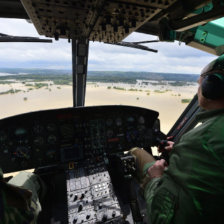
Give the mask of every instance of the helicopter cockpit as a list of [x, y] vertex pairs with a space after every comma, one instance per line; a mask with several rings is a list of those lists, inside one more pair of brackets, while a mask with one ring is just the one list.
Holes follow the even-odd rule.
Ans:
[[[50, 223], [51, 218], [62, 223], [94, 223], [111, 221], [109, 223], [123, 223], [124, 217], [130, 215], [129, 195], [126, 194], [128, 187], [124, 189], [116, 187], [116, 183], [128, 181], [135, 170], [135, 163], [132, 156], [124, 154], [125, 151], [137, 145], [150, 151], [150, 147], [156, 144], [155, 139], [158, 134], [156, 128], [158, 112], [141, 108], [126, 106], [103, 106], [101, 107], [90, 107], [74, 108], [51, 110], [36, 112], [15, 116], [1, 121], [1, 130], [0, 134], [1, 144], [1, 159], [3, 171], [7, 173], [25, 169], [36, 168], [35, 172], [39, 174], [47, 185], [47, 189], [51, 189], [48, 193], [46, 204], [43, 207], [43, 212], [40, 216], [41, 223]], [[142, 221], [142, 216], [137, 213], [135, 219]], [[119, 200], [123, 199], [124, 207], [120, 206]], [[132, 201], [136, 207], [138, 202]], [[116, 188], [119, 193], [117, 197]]]
[[[86, 83], [88, 60], [89, 41], [95, 41], [152, 51], [157, 51], [141, 45], [141, 42], [131, 43], [121, 41], [133, 31], [159, 36], [159, 41], [171, 41], [178, 40], [184, 42], [188, 45], [220, 56], [224, 51], [223, 26], [219, 25], [223, 23], [224, 2], [217, 0], [210, 1], [202, 0], [198, 1], [164, 0], [120, 0], [116, 1], [98, 0], [74, 0], [70, 1], [64, 0], [14, 0], [8, 1], [0, 0], [0, 17], [9, 18], [18, 18], [31, 20], [40, 35], [56, 39], [65, 38], [72, 42], [73, 84], [73, 108], [54, 109], [27, 113], [14, 116], [0, 120], [0, 165], [4, 173], [7, 173], [31, 169], [42, 178], [48, 189], [43, 205], [43, 209], [38, 219], [38, 223], [68, 223], [73, 224], [86, 223], [148, 223], [145, 204], [140, 188], [133, 178], [136, 171], [135, 160], [127, 151], [136, 146], [143, 148], [152, 154], [151, 147], [158, 145], [158, 141], [167, 138], [160, 130], [158, 111], [132, 106], [100, 106], [84, 107], [85, 103]], [[168, 134], [173, 136], [175, 141], [185, 132], [195, 125], [194, 117], [199, 110], [196, 96]], [[34, 39], [10, 37], [12, 41], [42, 41]], [[5, 35], [0, 35], [0, 40], [6, 41], [10, 38]]]

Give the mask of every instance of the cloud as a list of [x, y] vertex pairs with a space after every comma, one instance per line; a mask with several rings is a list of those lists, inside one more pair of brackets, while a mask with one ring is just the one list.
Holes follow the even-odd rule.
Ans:
[[[117, 46], [106, 46], [107, 50], [103, 47], [96, 46], [98, 47], [91, 47], [95, 50], [90, 50], [89, 59], [89, 70], [103, 70], [140, 71], [163, 72], [178, 73], [182, 73], [199, 74], [202, 68], [208, 63], [215, 58], [209, 54], [203, 54], [199, 55], [192, 54], [192, 55], [188, 52], [187, 56], [184, 56], [184, 53], [169, 53], [173, 56], [167, 56], [167, 48], [160, 50], [159, 53], [146, 52], [142, 53], [143, 51], [133, 49], [127, 50], [123, 52], [119, 46], [119, 50], [116, 50]], [[182, 47], [187, 48], [191, 48], [187, 46], [174, 45], [170, 51], [181, 51]]]
[[33, 36], [38, 37], [40, 36], [37, 32], [35, 28], [32, 24], [27, 22], [26, 20], [20, 19], [7, 19], [1, 18], [0, 21], [0, 32], [3, 33], [10, 35], [27, 36]]
[[[170, 72], [177, 73], [188, 73], [199, 74], [202, 68], [209, 62], [215, 58], [214, 56], [187, 46], [183, 42], [180, 46], [177, 41], [173, 43], [156, 43], [146, 44], [146, 45], [159, 51], [157, 54], [150, 52], [124, 47], [105, 44], [97, 42], [90, 42], [89, 55], [89, 61], [88, 70], [109, 70], [132, 71]], [[52, 43], [0, 43], [0, 67], [15, 66], [13, 67], [46, 68], [65, 68], [70, 69], [72, 62], [71, 44], [69, 44], [67, 40], [59, 40]], [[38, 37], [39, 36], [33, 25], [24, 20], [8, 19], [0, 19], [0, 32], [11, 35], [28, 36]], [[159, 37], [137, 33], [133, 33], [124, 40], [127, 41], [134, 41], [155, 40]], [[42, 35], [41, 38], [45, 38]]]

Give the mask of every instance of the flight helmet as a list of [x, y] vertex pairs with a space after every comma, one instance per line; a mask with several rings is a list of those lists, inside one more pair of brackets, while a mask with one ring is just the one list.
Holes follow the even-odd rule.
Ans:
[[204, 78], [201, 85], [202, 90], [202, 94], [205, 98], [214, 100], [222, 98], [224, 98], [224, 54], [223, 54], [215, 60], [210, 63], [202, 70], [201, 74]]

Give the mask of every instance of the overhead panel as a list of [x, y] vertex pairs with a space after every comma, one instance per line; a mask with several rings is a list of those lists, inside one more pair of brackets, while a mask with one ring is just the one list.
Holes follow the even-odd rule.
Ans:
[[129, 34], [137, 29], [160, 12], [173, 4], [177, 0], [125, 0], [121, 1], [101, 0], [21, 0], [30, 18], [34, 24], [39, 34], [47, 37], [75, 39], [86, 38], [93, 41], [99, 41], [111, 43], [118, 42], [124, 39]]

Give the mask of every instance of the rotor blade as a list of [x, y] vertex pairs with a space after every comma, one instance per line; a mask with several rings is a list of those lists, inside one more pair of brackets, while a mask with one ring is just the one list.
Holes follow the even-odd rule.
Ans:
[[147, 51], [153, 52], [157, 53], [158, 51], [159, 50], [152, 49], [145, 46], [140, 45], [131, 43], [129, 42], [125, 42], [121, 41], [123, 42], [113, 43], [105, 43], [108, 44], [122, 46], [127, 47], [134, 48]]
[[148, 40], [150, 41], [146, 41], [134, 42], [129, 42], [131, 43], [138, 44], [151, 43], [159, 42], [159, 40]]
[[16, 36], [12, 36], [1, 33], [0, 34], [0, 42], [37, 42], [52, 43], [52, 40], [50, 39], [41, 39], [37, 37], [28, 37]]

